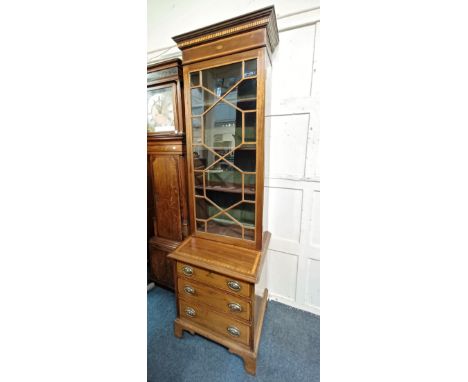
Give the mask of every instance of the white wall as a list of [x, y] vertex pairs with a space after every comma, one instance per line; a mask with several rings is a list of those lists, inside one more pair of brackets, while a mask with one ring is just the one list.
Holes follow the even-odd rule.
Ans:
[[272, 87], [272, 112], [266, 117], [269, 121], [266, 133], [265, 223], [264, 228], [273, 233], [266, 263], [267, 285], [272, 299], [315, 313], [320, 314], [320, 245], [319, 223], [320, 201], [319, 145], [319, 53], [320, 17], [319, 0], [248, 0], [226, 1], [219, 6], [220, 0], [179, 1], [173, 0], [148, 0], [148, 62], [181, 55], [170, 37], [274, 4], [280, 33], [280, 42], [273, 56]]

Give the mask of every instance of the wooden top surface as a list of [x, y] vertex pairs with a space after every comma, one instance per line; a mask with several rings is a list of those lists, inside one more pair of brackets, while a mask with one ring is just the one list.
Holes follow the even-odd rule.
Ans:
[[255, 283], [258, 279], [268, 245], [271, 234], [268, 232], [264, 232], [262, 251], [254, 250], [191, 236], [187, 239], [172, 253], [167, 257], [180, 261], [184, 261], [190, 264], [242, 280]]
[[271, 51], [274, 51], [279, 41], [276, 18], [274, 6], [270, 6], [214, 24], [176, 36], [172, 38], [177, 44], [178, 48], [182, 50], [186, 48], [240, 33], [259, 28], [266, 28]]

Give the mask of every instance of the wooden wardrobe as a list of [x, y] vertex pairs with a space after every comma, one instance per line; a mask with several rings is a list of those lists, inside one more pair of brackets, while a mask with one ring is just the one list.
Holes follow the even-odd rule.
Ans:
[[182, 69], [180, 60], [176, 59], [152, 65], [147, 67], [147, 97], [148, 105], [147, 128], [147, 165], [148, 187], [148, 246], [149, 280], [170, 289], [174, 289], [173, 264], [167, 257], [189, 234], [190, 228], [187, 199], [187, 180], [183, 98]]

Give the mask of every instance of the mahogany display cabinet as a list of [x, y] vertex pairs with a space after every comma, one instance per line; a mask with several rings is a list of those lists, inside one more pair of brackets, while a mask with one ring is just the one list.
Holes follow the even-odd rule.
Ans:
[[256, 374], [256, 362], [268, 295], [265, 285], [263, 266], [271, 233], [263, 232], [264, 155], [265, 114], [269, 112], [269, 87], [271, 68], [271, 55], [279, 41], [274, 7], [269, 7], [194, 31], [177, 36], [173, 38], [182, 52], [185, 105], [185, 119], [187, 130], [187, 154], [189, 211], [193, 227], [190, 235], [169, 257], [176, 262], [174, 277], [177, 299], [177, 317], [174, 324], [176, 336], [181, 337], [184, 330], [201, 335], [227, 347], [232, 352], [243, 358], [246, 372]]

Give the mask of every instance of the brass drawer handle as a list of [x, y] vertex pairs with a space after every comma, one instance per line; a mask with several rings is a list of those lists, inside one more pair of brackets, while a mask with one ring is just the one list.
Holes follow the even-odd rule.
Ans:
[[239, 337], [241, 333], [240, 334], [240, 330], [236, 327], [232, 326], [229, 326], [227, 329], [228, 333], [232, 336], [237, 337]]
[[194, 317], [196, 316], [196, 312], [193, 308], [189, 307], [188, 306], [185, 310], [186, 315], [190, 317]]
[[182, 269], [183, 274], [189, 277], [193, 275], [193, 271], [192, 267], [188, 266], [184, 266]]
[[228, 281], [227, 284], [230, 289], [236, 292], [239, 292], [241, 289], [241, 285], [236, 281]]
[[240, 304], [236, 303], [230, 303], [229, 302], [228, 307], [231, 312], [242, 312], [242, 308]]
[[189, 286], [185, 286], [184, 288], [184, 292], [188, 294], [193, 295], [195, 294], [195, 289], [193, 287]]

